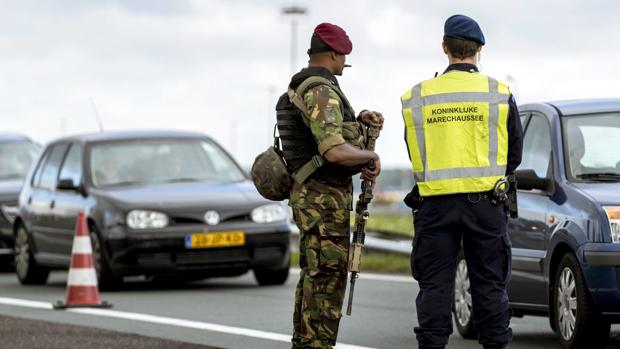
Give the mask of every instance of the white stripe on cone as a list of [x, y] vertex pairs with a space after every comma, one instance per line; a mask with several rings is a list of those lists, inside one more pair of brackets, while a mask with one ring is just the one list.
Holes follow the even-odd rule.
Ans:
[[72, 268], [69, 272], [67, 287], [76, 286], [92, 286], [97, 287], [97, 282], [96, 273], [94, 268]]
[[72, 252], [72, 254], [92, 254], [92, 250], [90, 238], [89, 236], [75, 236], [73, 243]]

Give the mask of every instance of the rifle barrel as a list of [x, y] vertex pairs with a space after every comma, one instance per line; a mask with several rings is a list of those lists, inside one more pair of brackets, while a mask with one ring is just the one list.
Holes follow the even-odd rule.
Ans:
[[355, 281], [357, 277], [357, 273], [356, 272], [352, 272], [351, 274], [350, 283], [349, 293], [347, 309], [346, 313], [349, 317], [351, 315], [352, 311], [353, 296], [355, 285]]

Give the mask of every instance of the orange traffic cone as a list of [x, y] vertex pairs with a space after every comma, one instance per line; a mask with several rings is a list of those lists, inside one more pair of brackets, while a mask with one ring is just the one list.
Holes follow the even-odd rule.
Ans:
[[93, 260], [91, 242], [89, 234], [89, 230], [84, 213], [79, 211], [76, 226], [76, 234], [73, 242], [71, 262], [68, 278], [66, 300], [65, 304], [59, 301], [54, 305], [54, 309], [63, 309], [71, 307], [87, 307], [110, 308], [112, 305], [106, 302], [101, 302], [99, 294], [96, 273]]

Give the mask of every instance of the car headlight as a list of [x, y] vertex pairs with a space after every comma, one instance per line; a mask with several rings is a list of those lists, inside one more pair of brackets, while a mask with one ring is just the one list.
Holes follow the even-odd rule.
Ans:
[[620, 206], [603, 206], [604, 209], [607, 215], [609, 221], [611, 233], [612, 243], [620, 243]]
[[252, 220], [256, 223], [271, 223], [286, 220], [288, 217], [287, 210], [280, 204], [268, 204], [256, 208], [251, 212], [251, 216]]
[[169, 222], [168, 216], [162, 213], [152, 211], [144, 210], [132, 210], [127, 215], [127, 225], [132, 229], [152, 229], [163, 228], [167, 226]]

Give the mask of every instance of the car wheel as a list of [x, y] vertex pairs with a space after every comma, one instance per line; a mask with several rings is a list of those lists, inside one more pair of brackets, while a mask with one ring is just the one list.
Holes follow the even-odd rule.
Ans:
[[15, 237], [14, 253], [15, 263], [15, 270], [17, 277], [21, 284], [46, 284], [50, 270], [39, 265], [34, 258], [30, 239], [24, 226], [20, 224], [17, 229]]
[[455, 284], [454, 297], [453, 312], [457, 329], [462, 337], [468, 339], [476, 339], [478, 336], [473, 322], [472, 301], [471, 290], [468, 275], [467, 265], [463, 255], [461, 254], [458, 259], [455, 277]]
[[270, 269], [255, 269], [254, 274], [257, 281], [260, 286], [281, 285], [285, 283], [288, 279], [289, 273], [290, 259], [284, 268]]
[[123, 279], [115, 275], [111, 270], [108, 263], [100, 236], [96, 228], [92, 227], [90, 233], [93, 256], [93, 260], [97, 277], [99, 289], [103, 291], [116, 290], [120, 287]]
[[604, 320], [593, 301], [586, 285], [577, 260], [572, 254], [565, 254], [562, 259], [557, 270], [554, 285], [554, 296], [555, 324], [556, 332], [563, 347], [568, 349], [581, 348], [603, 348], [608, 341], [610, 330], [610, 323]]

